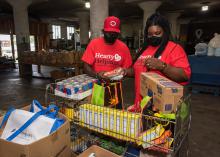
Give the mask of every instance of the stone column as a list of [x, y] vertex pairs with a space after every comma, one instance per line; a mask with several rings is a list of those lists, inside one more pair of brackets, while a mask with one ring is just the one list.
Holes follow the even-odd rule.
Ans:
[[148, 17], [152, 15], [154, 12], [155, 14], [156, 9], [161, 5], [161, 1], [156, 1], [157, 0], [153, 1], [150, 1], [142, 2], [138, 4], [140, 8], [144, 11], [143, 20], [143, 33], [144, 31], [146, 22]]
[[105, 18], [108, 16], [109, 12], [109, 1], [107, 0], [90, 0], [90, 7], [91, 5], [90, 12], [90, 23], [91, 33], [91, 37], [92, 39], [98, 37], [100, 37], [102, 35], [102, 31]]
[[[29, 34], [30, 36], [29, 27], [28, 11], [28, 7], [32, 2], [32, 0], [7, 0], [11, 5], [13, 8], [14, 22], [16, 38], [18, 55], [19, 61], [21, 56], [24, 51], [30, 51], [30, 43]], [[27, 65], [19, 62], [19, 72], [21, 77], [27, 76], [28, 75], [32, 75], [32, 65]]]
[[179, 12], [169, 12], [171, 13], [167, 13], [167, 19], [168, 19], [170, 23], [171, 31], [172, 34], [174, 39], [177, 40], [179, 39], [180, 23], [179, 25], [178, 21], [178, 17], [182, 14]]
[[77, 15], [79, 17], [80, 31], [80, 39], [81, 47], [84, 48], [86, 47], [89, 41], [89, 12], [85, 12], [86, 11], [82, 12], [78, 12]]

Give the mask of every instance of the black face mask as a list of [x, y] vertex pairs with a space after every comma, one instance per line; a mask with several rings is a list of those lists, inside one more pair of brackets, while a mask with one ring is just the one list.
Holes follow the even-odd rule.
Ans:
[[162, 37], [152, 36], [153, 37], [148, 37], [147, 40], [149, 44], [150, 45], [155, 47], [160, 45], [161, 41], [162, 41]]
[[117, 39], [119, 34], [114, 32], [104, 32], [104, 38], [106, 43], [110, 44], [114, 44], [116, 40]]

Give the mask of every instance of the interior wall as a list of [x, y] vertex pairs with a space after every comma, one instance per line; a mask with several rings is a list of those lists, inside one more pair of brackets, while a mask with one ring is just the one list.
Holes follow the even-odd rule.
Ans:
[[43, 19], [41, 20], [48, 23], [48, 30], [50, 33], [50, 39], [52, 39], [52, 34], [53, 36], [52, 31], [52, 25], [60, 25], [61, 27], [61, 38], [63, 39], [67, 39], [67, 26], [71, 25], [67, 22], [61, 21], [54, 19]]
[[129, 20], [122, 20], [121, 25], [121, 38], [122, 36], [123, 40], [127, 40], [125, 39], [128, 38], [133, 37], [134, 39], [134, 48], [138, 48], [138, 44], [139, 46], [138, 42], [140, 37], [140, 32], [142, 29], [142, 20], [138, 19], [131, 19]]

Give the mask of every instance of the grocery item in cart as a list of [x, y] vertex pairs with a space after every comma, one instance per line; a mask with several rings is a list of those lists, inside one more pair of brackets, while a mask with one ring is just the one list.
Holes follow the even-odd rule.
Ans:
[[135, 141], [135, 140], [141, 129], [140, 124], [140, 114], [137, 114], [111, 108], [103, 107], [89, 104], [85, 104], [80, 106], [79, 117], [79, 124], [90, 129], [104, 134], [110, 136], [114, 137], [118, 139], [133, 141]]
[[141, 76], [141, 95], [144, 96], [148, 95], [153, 97], [153, 101], [154, 107], [163, 113], [169, 113], [176, 112], [177, 108], [177, 104], [178, 105], [180, 100], [183, 96], [184, 87], [183, 86], [164, 77], [156, 73], [150, 72], [146, 72], [148, 73], [142, 73]]
[[167, 138], [170, 138], [172, 134], [173, 133], [169, 130], [166, 130], [160, 137], [147, 143], [144, 143], [142, 144], [143, 148], [148, 148], [153, 146], [156, 145], [162, 144], [167, 142]]
[[165, 153], [169, 153], [169, 149], [170, 149], [172, 144], [174, 140], [173, 138], [167, 138], [165, 143], [161, 144], [157, 146], [153, 146], [148, 148], [148, 150], [152, 150], [161, 152]]
[[158, 124], [158, 125], [149, 129], [143, 133], [141, 133], [138, 139], [140, 140], [136, 143], [138, 143], [140, 145], [146, 142], [149, 142], [154, 140], [158, 138], [163, 134], [165, 130], [162, 125]]
[[80, 75], [70, 78], [66, 79], [56, 83], [55, 95], [72, 99], [76, 100], [80, 100], [92, 94], [92, 90], [93, 84], [97, 82], [97, 79], [95, 79], [85, 74], [81, 75]]

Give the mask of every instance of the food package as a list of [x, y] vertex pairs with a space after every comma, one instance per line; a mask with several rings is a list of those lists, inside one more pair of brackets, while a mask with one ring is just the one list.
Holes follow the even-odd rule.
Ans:
[[123, 68], [119, 67], [121, 68], [117, 68], [111, 71], [103, 73], [105, 74], [103, 75], [111, 79], [112, 80], [119, 80], [123, 78], [122, 71], [123, 73]]
[[169, 130], [166, 130], [160, 137], [147, 143], [143, 143], [142, 145], [144, 149], [145, 147], [145, 149], [154, 146], [152, 145], [157, 145], [162, 144], [167, 142], [167, 138], [170, 138], [172, 134], [173, 133]]
[[137, 136], [140, 132], [141, 129], [140, 124], [140, 114], [132, 113], [124, 111], [111, 108], [103, 107], [89, 104], [85, 104], [80, 106], [80, 110], [79, 117], [80, 125], [104, 134], [107, 135], [114, 137], [118, 139], [133, 141], [137, 138]]
[[80, 100], [86, 97], [91, 95], [92, 93], [93, 84], [97, 82], [97, 79], [95, 79], [85, 74], [81, 75], [80, 75], [66, 79], [59, 82], [57, 82], [55, 91], [55, 95], [68, 98], [71, 99]]
[[139, 139], [138, 144], [139, 145], [143, 144], [143, 143], [152, 141], [158, 138], [163, 134], [165, 130], [162, 125], [158, 124], [158, 125], [149, 129], [141, 134], [140, 135], [138, 139]]
[[174, 140], [173, 138], [167, 138], [165, 143], [161, 144], [157, 146], [153, 146], [148, 148], [148, 150], [152, 150], [161, 152], [165, 153], [169, 153], [169, 149], [170, 149], [172, 144]]
[[170, 113], [174, 113], [176, 112], [180, 101], [183, 96], [184, 92], [184, 86], [181, 85], [165, 77], [153, 72], [147, 72], [141, 74], [141, 82], [140, 80], [141, 85], [140, 92], [143, 97], [148, 96], [153, 97], [153, 101], [154, 107], [162, 113], [168, 114]]

